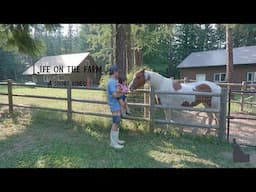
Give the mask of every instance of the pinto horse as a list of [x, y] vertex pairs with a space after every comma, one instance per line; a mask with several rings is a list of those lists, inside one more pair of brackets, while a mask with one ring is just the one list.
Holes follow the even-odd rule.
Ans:
[[[156, 91], [164, 91], [184, 93], [202, 92], [206, 92], [210, 93], [217, 94], [221, 93], [221, 87], [212, 82], [208, 81], [199, 81], [191, 83], [180, 83], [170, 78], [166, 78], [157, 73], [143, 69], [136, 72], [135, 73], [132, 80], [129, 85], [129, 89], [131, 92], [144, 85], [148, 80], [151, 87]], [[209, 108], [218, 109], [220, 108], [220, 98], [215, 96], [186, 95], [159, 94], [160, 103], [165, 106], [171, 106], [176, 107], [180, 106], [189, 107], [193, 107], [199, 104], [203, 104], [205, 108]], [[212, 113], [207, 113], [209, 125], [212, 125], [214, 117], [217, 125], [217, 122], [216, 114]], [[165, 116], [167, 121], [172, 121], [171, 116], [173, 110], [165, 110]], [[211, 130], [208, 128], [207, 133]]]

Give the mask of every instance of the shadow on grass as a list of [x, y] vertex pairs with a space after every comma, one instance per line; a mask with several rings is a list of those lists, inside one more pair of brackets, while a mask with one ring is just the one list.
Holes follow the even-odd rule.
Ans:
[[[14, 126], [10, 129], [11, 134], [5, 134], [9, 128], [3, 128], [0, 132], [0, 167], [42, 167], [53, 168], [57, 167], [94, 168], [160, 168], [183, 167], [236, 167], [231, 160], [218, 155], [219, 153], [232, 150], [229, 144], [219, 141], [215, 138], [202, 136], [193, 136], [190, 134], [181, 134], [174, 131], [169, 131], [166, 135], [157, 133], [146, 133], [141, 129], [132, 127], [135, 126], [142, 127], [146, 125], [139, 122], [132, 123], [126, 120], [122, 124], [120, 138], [126, 141], [125, 147], [121, 150], [116, 150], [110, 147], [109, 135], [111, 124], [111, 119], [78, 115], [73, 115], [73, 123], [67, 123], [65, 113], [61, 113], [35, 110], [31, 111], [27, 110], [19, 110], [13, 122]], [[4, 116], [5, 119], [10, 117]]]
[[[144, 148], [143, 145], [137, 146], [129, 141], [129, 137], [128, 130], [124, 130], [121, 135], [127, 142], [127, 146], [122, 150], [115, 150], [109, 146], [110, 119], [105, 119], [93, 118], [86, 116], [75, 116], [73, 123], [68, 124], [66, 120], [66, 114], [53, 112], [35, 110], [31, 111], [27, 110], [20, 110], [17, 114], [16, 120], [11, 123], [15, 125], [11, 134], [7, 134], [0, 138], [0, 148], [3, 149], [0, 153], [0, 167], [4, 168], [8, 167], [93, 167], [97, 168], [134, 167], [166, 167], [166, 164], [156, 161], [147, 155], [147, 148]], [[7, 130], [1, 129], [0, 136]], [[11, 117], [5, 116], [5, 119]], [[21, 130], [16, 132], [15, 129]], [[23, 121], [22, 125], [19, 123]]]

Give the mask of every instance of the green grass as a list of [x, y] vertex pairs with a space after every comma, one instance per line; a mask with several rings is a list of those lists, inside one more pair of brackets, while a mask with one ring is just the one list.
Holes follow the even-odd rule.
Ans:
[[0, 121], [0, 168], [23, 167], [47, 167], [61, 168], [65, 167], [84, 168], [145, 168], [163, 168], [208, 167], [212, 168], [219, 167], [255, 167], [255, 165], [249, 163], [241, 164], [234, 164], [231, 159], [224, 156], [223, 153], [232, 151], [231, 146], [225, 142], [220, 142], [215, 137], [194, 136], [187, 134], [181, 134], [172, 130], [166, 134], [154, 133], [147, 133], [140, 129], [144, 125], [140, 123], [133, 123], [123, 120], [121, 130], [120, 138], [126, 140], [125, 148], [121, 150], [115, 150], [109, 146], [109, 134], [111, 123], [110, 119], [102, 118], [96, 118], [78, 115], [74, 115], [72, 124], [66, 124], [66, 114], [35, 110], [16, 110], [13, 116], [8, 115], [7, 110], [2, 110]]
[[[42, 99], [33, 98], [19, 97], [13, 97], [13, 103], [15, 104], [32, 105], [30, 106], [44, 107], [62, 109], [67, 109], [67, 101], [56, 100]], [[39, 95], [48, 96], [63, 97], [67, 97], [66, 89], [48, 88], [35, 88], [23, 87], [13, 86], [13, 94]], [[92, 104], [77, 102], [72, 102], [72, 108], [74, 111], [91, 112], [98, 112], [107, 114], [111, 114], [110, 113], [108, 105], [96, 104]], [[106, 101], [106, 93], [102, 91], [87, 90], [83, 90], [73, 89], [72, 92], [72, 98], [86, 99], [93, 100]], [[131, 107], [131, 110], [135, 116], [143, 116], [143, 109], [136, 107]], [[8, 97], [6, 96], [0, 95], [0, 102], [8, 104]], [[8, 93], [6, 86], [0, 86], [0, 92]], [[132, 95], [128, 102], [139, 102], [134, 100]], [[132, 94], [135, 96], [137, 96], [136, 94]]]
[[[232, 149], [229, 143], [217, 141], [218, 139], [208, 136], [196, 136], [186, 133], [181, 134], [173, 130], [169, 131], [165, 134], [159, 133], [147, 133], [148, 124], [142, 122], [123, 120], [121, 126], [121, 131], [120, 138], [126, 140], [125, 148], [121, 150], [115, 150], [109, 146], [109, 133], [111, 125], [111, 119], [107, 118], [96, 117], [80, 115], [73, 115], [73, 121], [70, 125], [66, 121], [66, 113], [34, 110], [15, 109], [14, 115], [10, 116], [7, 109], [0, 106], [0, 168], [21, 167], [64, 167], [85, 168], [89, 167], [96, 168], [165, 168], [208, 167], [212, 168], [219, 167], [256, 167], [255, 164], [247, 163], [243, 164], [233, 163], [231, 158], [222, 154], [227, 153], [231, 154]], [[29, 88], [16, 87], [13, 92], [27, 94], [66, 97], [66, 89]], [[14, 103], [25, 104], [31, 104], [39, 106], [50, 107], [66, 108], [66, 101], [60, 102], [48, 100], [28, 98], [14, 98]], [[105, 93], [97, 91], [73, 90], [72, 93], [73, 97], [100, 100], [105, 100]], [[73, 110], [102, 112], [109, 113], [108, 106], [74, 103], [73, 104]], [[0, 96], [0, 102], [7, 101], [7, 97]], [[0, 92], [6, 91], [3, 86], [0, 86]]]
[[[54, 108], [63, 109], [67, 109], [67, 101], [43, 99], [32, 98], [20, 97], [13, 97], [13, 103], [16, 104], [30, 105], [34, 106], [43, 107]], [[61, 89], [53, 88], [55, 89], [47, 88], [38, 88], [18, 87], [14, 87], [13, 90], [13, 94], [39, 95], [48, 96], [63, 97], [67, 97], [66, 89]], [[102, 101], [106, 100], [106, 95], [105, 93], [101, 91], [85, 90], [79, 90], [75, 89], [73, 90], [72, 91], [72, 98], [86, 99], [95, 100], [102, 100]], [[106, 105], [101, 105], [100, 108], [98, 104], [90, 104], [74, 102], [72, 104], [73, 110], [80, 111], [86, 111], [108, 113], [108, 106]], [[9, 97], [0, 95], [0, 102], [4, 103], [8, 103], [8, 98]], [[0, 92], [7, 92], [6, 87], [4, 89], [4, 86], [0, 86]]]

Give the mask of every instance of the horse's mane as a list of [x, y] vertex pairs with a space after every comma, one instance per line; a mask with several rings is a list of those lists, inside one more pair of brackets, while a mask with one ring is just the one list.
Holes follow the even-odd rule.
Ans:
[[156, 72], [152, 71], [145, 70], [147, 71], [144, 71], [150, 74], [154, 74], [163, 79], [167, 79], [172, 80], [174, 79], [165, 77], [162, 75]]

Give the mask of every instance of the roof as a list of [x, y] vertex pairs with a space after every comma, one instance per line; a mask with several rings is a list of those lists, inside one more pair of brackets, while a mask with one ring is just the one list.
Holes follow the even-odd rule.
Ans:
[[[198, 52], [194, 52], [192, 53], [181, 62], [177, 67], [180, 68], [204, 67], [218, 66], [222, 66], [226, 65], [226, 59], [227, 61], [226, 53], [226, 49], [220, 49], [216, 50]], [[249, 46], [245, 47], [233, 48], [233, 63], [234, 65], [247, 64], [256, 64], [256, 46]]]
[[[72, 72], [71, 68], [73, 67], [69, 67], [67, 66], [71, 66], [75, 67], [81, 64], [81, 62], [85, 60], [88, 57], [89, 53], [90, 52], [86, 52], [84, 53], [68, 54], [52, 56], [47, 56], [43, 57], [34, 64], [36, 74], [69, 74]], [[26, 70], [21, 74], [25, 75], [32, 75], [33, 73], [33, 65]], [[49, 69], [50, 69], [49, 72], [40, 72], [40, 65], [42, 70], [42, 66], [50, 66]], [[63, 66], [63, 72], [54, 72], [54, 67], [57, 66]]]

